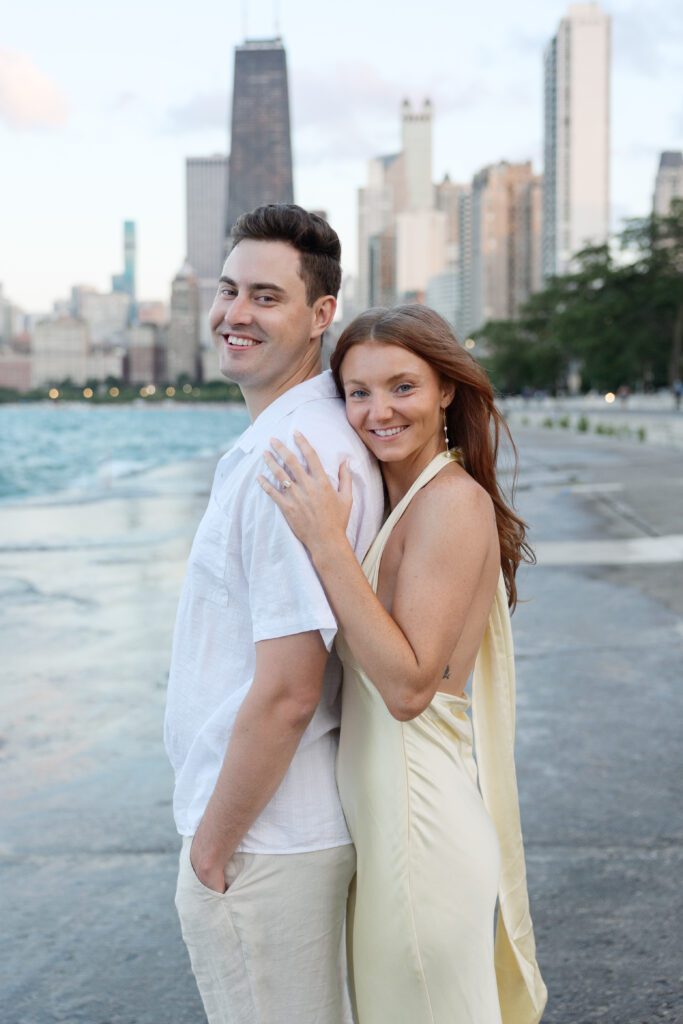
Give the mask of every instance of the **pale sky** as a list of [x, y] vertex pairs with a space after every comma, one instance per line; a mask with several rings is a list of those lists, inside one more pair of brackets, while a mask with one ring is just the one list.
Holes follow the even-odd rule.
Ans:
[[[234, 48], [248, 34], [253, 37], [274, 35], [276, 7], [288, 57], [295, 166], [295, 200], [305, 206], [326, 209], [342, 240], [345, 269], [356, 268], [356, 189], [364, 183], [368, 158], [399, 149], [401, 99], [434, 100], [434, 180], [448, 172], [453, 180], [466, 181], [486, 163], [531, 159], [541, 171], [543, 48], [568, 6], [563, 0], [482, 0], [472, 3], [347, 0], [341, 5], [312, 0], [164, 0], [119, 0], [105, 5], [73, 0], [28, 0], [4, 10], [0, 54], [0, 279], [6, 296], [29, 312], [46, 311], [77, 282], [109, 290], [111, 273], [122, 269], [122, 220], [135, 219], [138, 229], [138, 292], [140, 299], [168, 299], [171, 280], [185, 256], [184, 157], [227, 151]], [[660, 150], [683, 149], [683, 95], [680, 72], [683, 49], [683, 6], [676, 0], [604, 0], [602, 5], [613, 17], [612, 123], [612, 223], [648, 212]]]

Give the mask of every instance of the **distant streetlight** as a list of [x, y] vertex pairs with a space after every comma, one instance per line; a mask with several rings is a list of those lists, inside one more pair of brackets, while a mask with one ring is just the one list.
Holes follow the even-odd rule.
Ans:
[[120, 392], [118, 388], [119, 387], [113, 386], [109, 388], [109, 395], [113, 398], [115, 398], [119, 396]]
[[48, 393], [48, 397], [52, 400], [55, 400], [59, 398], [60, 394], [59, 390], [56, 388], [51, 388]]
[[87, 399], [91, 399], [92, 398], [94, 393], [92, 388], [88, 387], [86, 387], [83, 391], [83, 397]]
[[475, 340], [471, 338], [467, 338], [464, 343], [464, 347], [468, 350], [472, 350], [475, 348], [476, 344]]
[[607, 392], [604, 397], [605, 402], [609, 404], [615, 403], [614, 402], [616, 397], [614, 393], [610, 392]]
[[176, 392], [176, 388], [172, 386], [168, 386], [165, 390], [165, 394], [170, 398], [174, 397]]

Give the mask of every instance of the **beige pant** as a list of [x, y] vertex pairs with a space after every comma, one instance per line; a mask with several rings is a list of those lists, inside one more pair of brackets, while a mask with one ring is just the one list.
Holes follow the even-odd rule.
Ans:
[[196, 876], [189, 860], [191, 837], [185, 837], [181, 848], [176, 900], [182, 931], [209, 1024], [352, 1024], [347, 991], [344, 943], [344, 927], [348, 889], [355, 870], [355, 851], [351, 845], [303, 854], [281, 855], [234, 854], [226, 869], [227, 892], [222, 895], [204, 886]]

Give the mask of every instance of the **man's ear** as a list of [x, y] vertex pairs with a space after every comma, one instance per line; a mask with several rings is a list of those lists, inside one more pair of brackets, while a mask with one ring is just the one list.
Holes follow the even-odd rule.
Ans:
[[330, 325], [334, 317], [337, 307], [337, 299], [330, 295], [319, 297], [315, 302], [313, 308], [314, 315], [313, 322], [312, 338], [319, 338]]

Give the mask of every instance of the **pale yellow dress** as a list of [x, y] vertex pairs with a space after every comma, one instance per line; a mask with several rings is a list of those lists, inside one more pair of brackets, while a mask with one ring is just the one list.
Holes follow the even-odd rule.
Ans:
[[[350, 903], [349, 930], [351, 982], [358, 1024], [536, 1024], [541, 1017], [547, 994], [537, 965], [528, 901], [513, 754], [515, 687], [512, 640], [505, 588], [502, 573], [474, 671], [472, 722], [467, 712], [469, 700], [437, 692], [429, 707], [413, 721], [400, 722], [391, 716], [379, 693], [355, 661], [342, 636], [336, 641], [344, 666], [343, 714], [337, 774], [342, 803], [357, 852], [356, 892]], [[451, 461], [444, 452], [428, 465], [386, 521], [362, 565], [370, 583], [376, 592], [382, 553], [391, 532], [415, 493]], [[457, 544], [456, 536], [444, 536], [444, 544]], [[500, 903], [494, 942], [496, 899]], [[473, 723], [478, 763], [473, 758]]]

